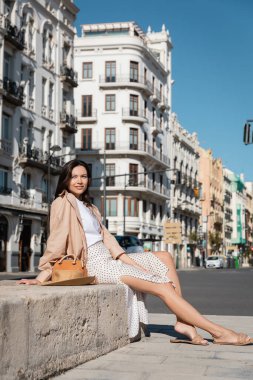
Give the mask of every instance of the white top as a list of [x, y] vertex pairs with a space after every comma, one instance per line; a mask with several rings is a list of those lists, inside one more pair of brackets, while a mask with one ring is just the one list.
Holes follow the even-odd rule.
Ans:
[[99, 223], [97, 219], [93, 214], [91, 210], [81, 201], [77, 199], [76, 199], [79, 210], [81, 217], [83, 227], [86, 237], [87, 243], [87, 247], [89, 247], [99, 241], [102, 241], [102, 237], [100, 233], [100, 227]]

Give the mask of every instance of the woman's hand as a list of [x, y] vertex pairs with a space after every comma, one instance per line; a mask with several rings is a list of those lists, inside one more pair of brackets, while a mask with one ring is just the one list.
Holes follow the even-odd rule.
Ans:
[[18, 281], [17, 280], [17, 284], [33, 285], [37, 285], [41, 284], [41, 282], [35, 279], [22, 279]]

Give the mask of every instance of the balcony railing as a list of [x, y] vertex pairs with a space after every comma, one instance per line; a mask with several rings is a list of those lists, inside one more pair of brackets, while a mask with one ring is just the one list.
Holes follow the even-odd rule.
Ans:
[[30, 199], [30, 194], [28, 189], [25, 189], [21, 188], [20, 193], [20, 198], [27, 200]]
[[76, 72], [71, 68], [66, 65], [62, 65], [61, 68], [61, 77], [62, 81], [65, 81], [72, 85], [73, 87], [77, 87], [78, 86], [77, 77], [77, 72]]
[[20, 29], [19, 30], [17, 26], [11, 24], [10, 20], [7, 17], [5, 20], [5, 31], [6, 29], [5, 39], [8, 41], [19, 50], [23, 50], [25, 46], [25, 31]]
[[62, 112], [60, 115], [61, 129], [65, 129], [70, 132], [75, 133], [77, 132], [76, 118], [71, 114], [67, 114], [66, 112]]
[[[123, 191], [129, 190], [130, 191], [149, 191], [158, 195], [163, 195], [167, 197], [169, 196], [169, 189], [157, 182], [154, 182], [151, 178], [147, 178], [144, 174], [136, 174], [134, 175], [129, 175], [125, 181], [124, 176], [118, 177], [108, 176], [106, 179], [106, 184], [108, 187], [112, 187], [120, 189]], [[103, 181], [100, 179], [93, 179], [92, 182], [91, 187], [96, 188], [102, 189], [103, 185]]]
[[10, 80], [9, 78], [5, 77], [4, 77], [3, 81], [0, 81], [0, 85], [3, 89], [3, 95], [4, 99], [20, 107], [23, 103], [24, 95], [24, 91], [23, 87], [18, 84], [18, 82]]
[[150, 81], [146, 78], [144, 76], [140, 76], [140, 75], [136, 78], [132, 78], [128, 75], [116, 75], [111, 77], [107, 76], [100, 76], [99, 80], [100, 84], [101, 87], [105, 86], [106, 87], [110, 87], [110, 86], [114, 87], [127, 86], [132, 87], [136, 87], [141, 89], [149, 95], [153, 94], [152, 89], [152, 85]]
[[123, 119], [129, 119], [130, 117], [130, 120], [136, 119], [136, 121], [145, 122], [148, 120], [145, 114], [144, 110], [140, 109], [124, 108], [122, 110], [122, 115]]
[[82, 112], [79, 111], [77, 114], [78, 118], [84, 118], [88, 120], [86, 121], [92, 121], [89, 119], [93, 119], [96, 120], [97, 118], [97, 109], [93, 108], [95, 109], [90, 109], [85, 112], [84, 111]]
[[[126, 143], [121, 145], [117, 143], [109, 143], [108, 141], [106, 148], [107, 152], [108, 151], [110, 150], [110, 154], [112, 154], [114, 150], [115, 151], [115, 155], [124, 153], [129, 155], [133, 154], [135, 155], [139, 155], [144, 158], [146, 157], [148, 161], [157, 160], [167, 166], [169, 166], [170, 161], [167, 155], [163, 154], [159, 149], [155, 149], [153, 146], [146, 143]], [[91, 148], [89, 150], [92, 154], [95, 153], [97, 154], [100, 150], [102, 152], [105, 150], [99, 145], [95, 145], [93, 144]]]
[[0, 150], [1, 150], [8, 155], [11, 155], [12, 153], [12, 142], [8, 140], [4, 139], [0, 139]]
[[0, 194], [5, 195], [10, 195], [12, 191], [12, 189], [7, 187], [8, 186], [0, 186]]
[[[42, 150], [29, 144], [24, 143], [24, 144], [20, 146], [19, 151], [19, 161], [20, 165], [34, 167], [47, 171], [48, 169], [48, 162], [49, 156], [48, 152]], [[64, 157], [61, 157], [53, 156], [51, 157], [50, 158], [50, 165], [52, 174], [57, 174], [56, 171], [57, 173], [63, 164], [64, 166]]]

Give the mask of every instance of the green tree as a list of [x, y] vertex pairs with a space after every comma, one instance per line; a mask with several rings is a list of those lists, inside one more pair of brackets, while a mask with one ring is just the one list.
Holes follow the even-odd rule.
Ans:
[[219, 250], [222, 244], [222, 238], [220, 232], [216, 232], [218, 231], [214, 232], [209, 232], [209, 244], [211, 245], [211, 249], [212, 251]]

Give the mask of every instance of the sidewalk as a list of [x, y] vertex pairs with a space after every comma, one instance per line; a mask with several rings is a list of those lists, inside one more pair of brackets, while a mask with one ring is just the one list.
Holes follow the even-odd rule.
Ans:
[[[118, 350], [96, 359], [88, 362], [52, 379], [57, 380], [147, 380], [194, 380], [249, 379], [253, 379], [253, 345], [241, 347], [235, 346], [220, 346], [211, 344], [207, 347], [182, 344], [171, 344], [168, 339], [175, 336], [174, 331], [172, 326], [175, 320], [173, 315], [159, 314], [150, 314], [150, 325], [151, 337], [142, 339], [142, 341], [130, 344]], [[253, 337], [253, 317], [215, 316], [210, 316], [211, 320], [232, 329], [245, 332]], [[204, 337], [210, 338], [207, 333], [203, 332]]]

